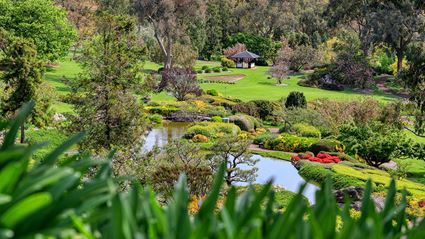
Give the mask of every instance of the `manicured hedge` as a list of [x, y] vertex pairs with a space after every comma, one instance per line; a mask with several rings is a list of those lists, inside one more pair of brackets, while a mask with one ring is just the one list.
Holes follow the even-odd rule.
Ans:
[[299, 169], [299, 173], [302, 177], [308, 181], [311, 181], [320, 184], [324, 182], [329, 175], [332, 179], [334, 188], [336, 189], [340, 189], [352, 186], [363, 186], [364, 182], [354, 177], [343, 175], [337, 174], [333, 172], [329, 169], [319, 163], [307, 161], [300, 161], [298, 164]]

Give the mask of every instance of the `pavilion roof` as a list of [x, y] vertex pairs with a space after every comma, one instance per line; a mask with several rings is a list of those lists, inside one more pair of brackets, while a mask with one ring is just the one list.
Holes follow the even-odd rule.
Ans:
[[260, 58], [260, 56], [259, 56], [254, 53], [248, 51], [245, 51], [238, 53], [230, 57], [235, 58], [246, 58], [253, 59]]

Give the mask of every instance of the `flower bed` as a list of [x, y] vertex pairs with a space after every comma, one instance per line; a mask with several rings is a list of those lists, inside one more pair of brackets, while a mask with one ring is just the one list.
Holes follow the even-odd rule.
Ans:
[[340, 163], [341, 161], [341, 159], [339, 157], [330, 155], [329, 154], [319, 153], [315, 158], [314, 156], [309, 154], [305, 154], [301, 156], [297, 155], [298, 156], [292, 156], [291, 159], [293, 161], [307, 160], [309, 161], [321, 163], [325, 164], [329, 164]]

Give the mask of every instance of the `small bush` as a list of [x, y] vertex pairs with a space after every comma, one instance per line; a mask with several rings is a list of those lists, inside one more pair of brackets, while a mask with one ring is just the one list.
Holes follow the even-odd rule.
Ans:
[[206, 73], [211, 73], [213, 71], [209, 68], [208, 68], [203, 71]]
[[209, 95], [214, 96], [218, 96], [219, 95], [218, 91], [214, 89], [209, 89], [211, 90], [207, 90], [206, 93]]
[[299, 137], [297, 136], [284, 133], [276, 138], [274, 141], [270, 142], [267, 144], [265, 144], [265, 148], [282, 151], [291, 152], [304, 152], [308, 151], [312, 144], [316, 142], [318, 140], [313, 138]]
[[310, 150], [312, 152], [315, 154], [317, 154], [323, 151], [324, 152], [336, 152], [336, 150], [337, 146], [341, 146], [341, 144], [340, 142], [336, 140], [327, 139], [323, 139], [311, 145]]
[[286, 108], [306, 108], [307, 106], [307, 102], [305, 97], [303, 93], [301, 92], [290, 92], [290, 93], [286, 100], [285, 105]]
[[200, 134], [196, 134], [198, 135], [195, 135], [192, 139], [193, 142], [198, 143], [207, 143], [209, 141], [208, 137], [205, 136]]
[[215, 134], [215, 130], [212, 128], [200, 125], [194, 125], [188, 129], [185, 135], [185, 138], [191, 139], [192, 138], [196, 135], [203, 135], [209, 138], [213, 137]]
[[222, 70], [223, 72], [227, 72], [228, 70], [228, 68], [227, 67], [223, 67]]
[[209, 66], [205, 65], [203, 67], [202, 65], [202, 70], [204, 70], [204, 71], [210, 68]]
[[240, 131], [239, 127], [233, 124], [226, 123], [208, 122], [201, 122], [189, 128], [188, 129], [185, 135], [185, 138], [190, 139], [191, 139], [196, 135], [200, 134], [205, 136], [209, 138], [213, 138], [217, 136], [218, 133], [226, 134], [231, 135], [237, 135]]
[[197, 70], [197, 72], [196, 70], [197, 74], [202, 74], [203, 72], [203, 70]]
[[222, 118], [223, 117], [218, 116], [214, 116], [211, 118], [211, 122], [217, 122], [221, 123], [223, 121]]
[[246, 115], [237, 115], [230, 117], [230, 121], [237, 125], [241, 130], [246, 131], [252, 131], [256, 129], [257, 127], [261, 127], [261, 123], [256, 119], [253, 117]]
[[268, 117], [273, 115], [273, 113], [279, 110], [281, 110], [281, 107], [274, 103], [270, 101], [264, 100], [254, 100], [256, 101], [252, 101], [257, 107], [258, 111], [258, 115], [261, 119], [265, 120]]
[[275, 134], [269, 133], [271, 132], [268, 132], [261, 134], [255, 137], [257, 138], [254, 139], [254, 143], [260, 145], [264, 145], [270, 142], [273, 142], [278, 136]]
[[292, 130], [299, 136], [306, 137], [320, 138], [321, 137], [321, 133], [320, 130], [319, 130], [313, 126], [307, 124], [299, 123], [292, 126]]
[[154, 114], [150, 116], [149, 115], [149, 120], [154, 123], [159, 124], [162, 122], [162, 116], [158, 114]]
[[221, 72], [221, 68], [219, 67], [215, 67], [211, 70], [214, 70], [212, 71], [218, 73]]
[[221, 66], [227, 68], [235, 68], [236, 66], [235, 62], [232, 60], [224, 57], [222, 58], [221, 59]]

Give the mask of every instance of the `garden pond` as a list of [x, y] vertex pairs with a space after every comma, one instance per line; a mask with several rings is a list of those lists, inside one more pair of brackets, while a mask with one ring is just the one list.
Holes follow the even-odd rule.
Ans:
[[[258, 160], [256, 166], [258, 169], [256, 179], [254, 183], [263, 184], [271, 180], [273, 180], [274, 185], [282, 187], [293, 192], [298, 192], [300, 186], [306, 182], [299, 174], [297, 169], [293, 166], [291, 162], [265, 157], [258, 155], [253, 155], [253, 158]], [[160, 126], [152, 129], [145, 137], [145, 143], [143, 147], [145, 151], [149, 151], [155, 146], [162, 147], [176, 139], [183, 137], [186, 131], [186, 129], [190, 123], [170, 122], [165, 122]], [[315, 200], [315, 193], [319, 188], [315, 185], [307, 183], [307, 185], [303, 193], [306, 198], [314, 205]], [[238, 184], [242, 186], [247, 184]]]

